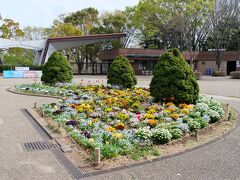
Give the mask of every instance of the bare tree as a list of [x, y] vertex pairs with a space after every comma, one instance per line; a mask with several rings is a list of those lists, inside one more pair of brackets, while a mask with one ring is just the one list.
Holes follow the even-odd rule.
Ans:
[[221, 65], [224, 58], [224, 52], [229, 44], [230, 41], [232, 36], [232, 31], [234, 30], [235, 24], [239, 17], [238, 17], [240, 13], [240, 4], [239, 0], [216, 0], [215, 3], [215, 8], [213, 13], [211, 17], [212, 29], [212, 36], [214, 44], [215, 49], [214, 49], [216, 56], [216, 60], [218, 71], [221, 71]]

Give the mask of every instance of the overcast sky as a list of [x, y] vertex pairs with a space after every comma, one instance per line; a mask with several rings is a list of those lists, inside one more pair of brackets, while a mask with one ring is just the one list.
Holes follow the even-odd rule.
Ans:
[[89, 7], [93, 7], [97, 8], [100, 12], [108, 11], [112, 11], [116, 9], [120, 9], [122, 10], [127, 6], [132, 6], [137, 4], [139, 0], [0, 0], [0, 13], [3, 18], [10, 18], [20, 23], [21, 27], [28, 26], [48, 27], [52, 24], [53, 20], [57, 18], [58, 15], [64, 13], [68, 13], [83, 9]]

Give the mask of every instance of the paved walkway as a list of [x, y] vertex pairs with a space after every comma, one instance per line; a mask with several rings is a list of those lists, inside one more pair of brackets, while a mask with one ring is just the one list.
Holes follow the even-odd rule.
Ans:
[[50, 100], [45, 98], [31, 97], [20, 95], [13, 94], [6, 91], [7, 88], [12, 86], [17, 83], [28, 82], [33, 80], [16, 80], [4, 79], [0, 78], [0, 180], [26, 180], [39, 179], [66, 180], [71, 178], [66, 171], [62, 166], [56, 159], [50, 151], [25, 152], [21, 146], [22, 143], [42, 140], [39, 135], [29, 122], [21, 111], [22, 108], [29, 107], [33, 106], [34, 102], [41, 103], [45, 103], [55, 101], [52, 99]]
[[[1, 139], [0, 152], [0, 180], [11, 179], [17, 180], [28, 179], [71, 179], [67, 172], [49, 151], [30, 152], [24, 152], [20, 145], [25, 142], [41, 140], [41, 138], [22, 113], [20, 108], [31, 107], [36, 101], [38, 104], [52, 102], [55, 100], [45, 98], [31, 97], [13, 94], [6, 91], [7, 88], [16, 84], [32, 82], [32, 79], [20, 79], [13, 80], [0, 78], [0, 135]], [[238, 129], [227, 137], [207, 146], [185, 154], [158, 162], [147, 165], [110, 173], [90, 178], [91, 179], [153, 179], [185, 179], [205, 179], [239, 179], [240, 175], [240, 129]], [[240, 97], [240, 84], [238, 80], [205, 77], [200, 81], [201, 93], [229, 96], [233, 96]], [[82, 78], [85, 83], [92, 83], [99, 79], [106, 81], [106, 76], [84, 76], [74, 78], [74, 82], [80, 82]], [[223, 101], [227, 102], [236, 109], [240, 109], [240, 101], [236, 98], [225, 98], [221, 96], [215, 96]], [[139, 81], [139, 86], [147, 86], [150, 81], [150, 77], [144, 76]]]

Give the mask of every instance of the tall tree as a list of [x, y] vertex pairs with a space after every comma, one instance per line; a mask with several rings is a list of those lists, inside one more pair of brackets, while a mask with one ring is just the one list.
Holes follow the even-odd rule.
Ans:
[[183, 12], [182, 17], [180, 17], [181, 24], [180, 29], [186, 48], [186, 49], [189, 53], [190, 59], [190, 64], [193, 70], [194, 68], [194, 60], [195, 52], [200, 51], [204, 42], [207, 38], [210, 32], [211, 23], [210, 16], [213, 12], [213, 8], [214, 0], [204, 0], [206, 1], [198, 0], [194, 0], [196, 1], [191, 1], [191, 4], [187, 4], [186, 6], [186, 10], [187, 11]]
[[48, 35], [47, 32], [47, 28], [39, 27], [34, 27], [36, 26], [30, 27], [32, 26], [28, 26], [23, 29], [24, 33], [24, 39], [27, 40], [39, 40], [46, 39]]
[[21, 29], [19, 23], [14, 21], [15, 20], [10, 19], [6, 18], [8, 19], [1, 19], [3, 18], [0, 19], [2, 26], [1, 24], [0, 29], [1, 37], [3, 38], [12, 39], [16, 39], [20, 38], [24, 36], [24, 33]]
[[121, 33], [125, 33], [127, 37], [116, 40], [114, 40], [104, 43], [102, 43], [102, 47], [103, 49], [118, 48], [124, 48], [129, 47], [129, 46], [133, 41], [134, 36], [135, 34], [136, 28], [134, 27], [130, 18], [132, 15], [131, 13], [132, 11], [130, 7], [127, 7], [125, 11], [115, 10], [117, 11], [111, 12], [106, 12], [100, 16], [99, 20], [99, 24], [96, 28], [95, 26], [92, 30], [92, 33], [96, 34]]
[[224, 56], [224, 52], [228, 46], [232, 38], [232, 32], [234, 31], [237, 20], [238, 22], [240, 11], [240, 2], [237, 0], [227, 0], [229, 1], [222, 0], [218, 0], [216, 1], [215, 2], [215, 8], [211, 18], [212, 22], [212, 29], [213, 29], [212, 33], [212, 37], [214, 45], [214, 48], [216, 56], [218, 71], [222, 71], [221, 66]]
[[[0, 27], [0, 36], [1, 38], [14, 39], [21, 39], [24, 37], [24, 33], [22, 29], [20, 27], [19, 23], [11, 19], [7, 18], [3, 19], [4, 18], [0, 17], [1, 26]], [[18, 60], [18, 64], [22, 59], [23, 61], [21, 62], [27, 62], [27, 64], [31, 63], [33, 59], [30, 58], [33, 56], [29, 56], [28, 51], [20, 48], [11, 48], [9, 49], [4, 49], [5, 53], [3, 57], [5, 58], [6, 56], [6, 61], [9, 62], [17, 62]], [[2, 61], [5, 63], [5, 60]], [[1, 54], [3, 53], [2, 51]]]
[[63, 23], [56, 21], [55, 21], [53, 25], [50, 29], [47, 30], [49, 38], [50, 37], [59, 37], [76, 36], [80, 36], [82, 35], [82, 31], [80, 29], [75, 27], [72, 23]]
[[208, 0], [204, 1], [200, 0], [140, 0], [139, 4], [136, 6], [135, 11], [134, 22], [139, 29], [142, 35], [142, 43], [145, 48], [161, 48], [168, 49], [174, 47], [178, 48], [181, 50], [191, 50], [189, 51], [197, 50], [204, 40], [208, 31], [209, 26], [209, 19], [207, 19], [208, 15], [213, 9], [213, 0]]
[[[71, 13], [64, 17], [63, 19], [64, 23], [72, 23], [75, 27], [80, 29], [83, 33], [83, 35], [88, 35], [92, 34], [92, 29], [98, 25], [99, 21], [98, 17], [99, 13], [97, 9], [90, 7], [89, 7], [76, 12]], [[76, 61], [78, 65], [78, 70], [80, 74], [83, 67], [83, 66], [84, 61], [86, 65], [85, 68], [88, 69], [89, 62], [93, 62], [96, 58], [98, 51], [98, 47], [94, 45], [81, 45], [83, 46], [72, 49], [72, 52], [74, 52]]]
[[79, 28], [80, 28], [84, 35], [89, 35], [92, 28], [93, 27], [97, 24], [98, 24], [98, 17], [99, 13], [97, 9], [89, 7], [73, 13], [71, 13], [64, 18], [64, 23], [71, 23], [75, 26]]

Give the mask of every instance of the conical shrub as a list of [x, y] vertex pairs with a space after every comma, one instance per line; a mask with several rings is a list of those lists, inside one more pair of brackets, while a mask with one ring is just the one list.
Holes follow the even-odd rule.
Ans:
[[43, 67], [41, 81], [45, 83], [46, 84], [50, 84], [52, 85], [59, 82], [63, 83], [70, 82], [72, 79], [73, 78], [71, 65], [70, 64], [62, 53], [58, 52], [54, 52], [50, 57], [47, 62]]
[[136, 85], [137, 81], [135, 75], [135, 73], [128, 59], [124, 57], [120, 56], [119, 56], [117, 57], [116, 57], [110, 66], [108, 74], [108, 79], [107, 83], [113, 85], [121, 86], [124, 88], [130, 88]]
[[168, 51], [161, 56], [159, 61], [156, 65], [153, 72], [153, 77], [150, 84], [150, 94], [154, 97], [155, 101], [172, 101], [177, 104], [186, 103], [190, 104], [195, 103], [199, 96], [199, 87], [195, 76], [187, 61], [185, 61], [179, 50], [175, 48]]

